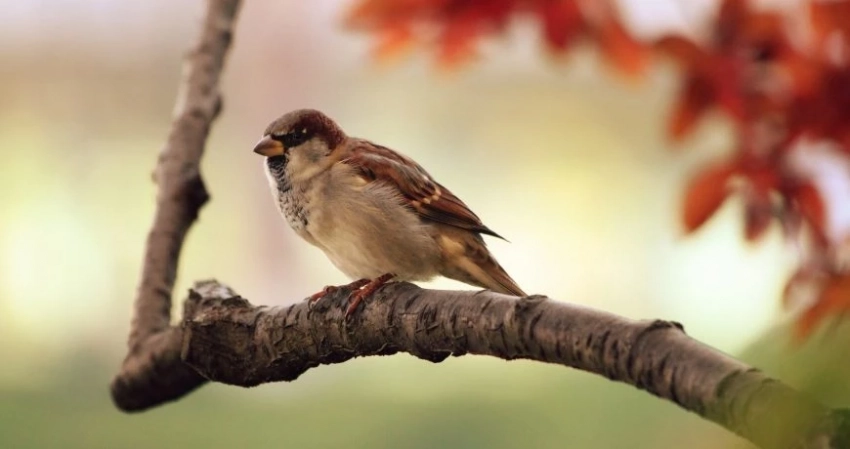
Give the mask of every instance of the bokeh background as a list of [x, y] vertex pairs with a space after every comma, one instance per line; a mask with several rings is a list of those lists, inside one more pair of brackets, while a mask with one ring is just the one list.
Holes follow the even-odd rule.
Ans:
[[[559, 60], [543, 53], [533, 24], [516, 22], [505, 38], [487, 43], [480, 61], [454, 73], [438, 72], [424, 52], [390, 66], [369, 60], [369, 38], [345, 30], [340, 23], [350, 0], [299, 2], [245, 1], [223, 81], [225, 107], [210, 136], [202, 170], [212, 197], [189, 236], [181, 261], [176, 308], [192, 281], [215, 276], [257, 304], [286, 305], [345, 278], [318, 251], [298, 239], [277, 214], [253, 146], [268, 122], [291, 109], [310, 107], [324, 110], [353, 135], [366, 137], [411, 155], [470, 205], [488, 225], [511, 241], [490, 240], [494, 252], [523, 289], [637, 318], [661, 317], [681, 321], [692, 336], [749, 361], [832, 404], [850, 404], [850, 391], [844, 385], [846, 340], [839, 325], [799, 346], [790, 344], [778, 296], [798, 257], [775, 228], [756, 246], [742, 243], [740, 202], [731, 199], [709, 225], [685, 239], [678, 220], [683, 184], [695, 166], [729, 151], [730, 127], [719, 117], [711, 117], [686, 144], [672, 147], [664, 136], [666, 114], [676, 86], [673, 66], [655, 65], [645, 81], [637, 83], [612, 74], [592, 51], [583, 48]], [[175, 403], [130, 416], [112, 407], [106, 386], [122, 360], [146, 231], [152, 219], [154, 187], [149, 176], [168, 129], [183, 56], [197, 30], [204, 2], [89, 0], [0, 1], [0, 417], [0, 448], [289, 448], [748, 447], [723, 430], [635, 389], [562, 367], [468, 356], [435, 365], [403, 355], [365, 359], [311, 370], [295, 382], [265, 385], [249, 390], [211, 384]], [[623, 1], [629, 25], [648, 35], [712, 11], [712, 0]], [[443, 279], [426, 285], [435, 288], [470, 288]]]

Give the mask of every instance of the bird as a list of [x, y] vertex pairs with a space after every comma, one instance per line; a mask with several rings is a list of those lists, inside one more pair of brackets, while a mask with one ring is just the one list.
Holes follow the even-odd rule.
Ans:
[[311, 304], [336, 290], [346, 288], [351, 292], [344, 317], [349, 318], [362, 300], [390, 281], [425, 281], [441, 276], [500, 293], [517, 296], [527, 296], [490, 252], [482, 235], [503, 238], [484, 224], [468, 206], [412, 159], [394, 150], [361, 138], [350, 137], [328, 116], [316, 109], [301, 109], [286, 113], [269, 124], [253, 151], [265, 157], [264, 166], [274, 200], [284, 218], [297, 235], [322, 250], [334, 266], [354, 282], [343, 286], [328, 286], [308, 298]]

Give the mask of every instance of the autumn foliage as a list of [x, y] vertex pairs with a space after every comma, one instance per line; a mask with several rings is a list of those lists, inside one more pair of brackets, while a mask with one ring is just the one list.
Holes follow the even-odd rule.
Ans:
[[681, 76], [679, 91], [669, 116], [668, 135], [674, 141], [685, 140], [708, 111], [719, 111], [729, 118], [735, 133], [735, 150], [729, 159], [716, 161], [694, 174], [684, 193], [683, 224], [688, 233], [703, 226], [731, 194], [743, 199], [744, 235], [748, 241], [757, 241], [774, 222], [780, 224], [785, 236], [806, 248], [798, 271], [788, 282], [785, 301], [789, 303], [797, 291], [814, 291], [797, 323], [797, 337], [806, 337], [825, 317], [850, 311], [850, 273], [840, 256], [850, 242], [850, 236], [827, 229], [829, 210], [840, 206], [825, 201], [819, 176], [796, 169], [793, 159], [807, 154], [814, 142], [830, 142], [844, 158], [850, 155], [850, 0], [800, 1], [795, 10], [759, 9], [748, 0], [720, 0], [704, 36], [692, 37], [670, 34], [648, 42], [635, 38], [624, 24], [614, 0], [359, 0], [349, 15], [349, 25], [377, 35], [376, 53], [384, 58], [419, 45], [436, 50], [438, 64], [451, 68], [474, 59], [479, 42], [503, 32], [514, 18], [522, 16], [538, 21], [543, 44], [552, 52], [565, 53], [580, 44], [594, 46], [615, 70], [639, 79], [649, 64], [665, 58], [679, 65]]

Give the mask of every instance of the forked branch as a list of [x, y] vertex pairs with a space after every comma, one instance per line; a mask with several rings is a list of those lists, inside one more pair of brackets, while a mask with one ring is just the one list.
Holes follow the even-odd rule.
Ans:
[[169, 136], [159, 156], [154, 175], [158, 188], [155, 217], [146, 242], [141, 280], [136, 295], [126, 358], [111, 386], [112, 398], [121, 409], [133, 410], [178, 397], [201, 385], [205, 380], [179, 361], [180, 328], [171, 327], [171, 300], [181, 249], [187, 232], [196, 219], [200, 209], [209, 198], [200, 174], [200, 163], [211, 124], [222, 108], [218, 84], [226, 53], [230, 45], [240, 0], [208, 0], [201, 33], [186, 59]]

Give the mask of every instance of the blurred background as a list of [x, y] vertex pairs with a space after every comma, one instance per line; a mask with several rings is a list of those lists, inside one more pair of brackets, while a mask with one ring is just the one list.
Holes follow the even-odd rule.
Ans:
[[[718, 115], [702, 123], [695, 137], [674, 148], [665, 140], [665, 120], [676, 86], [673, 66], [654, 65], [646, 81], [637, 84], [609, 72], [594, 52], [581, 49], [558, 61], [544, 54], [532, 24], [517, 22], [504, 39], [488, 43], [481, 61], [451, 74], [435, 70], [427, 54], [391, 66], [369, 60], [369, 37], [345, 31], [340, 22], [351, 0], [290, 1], [245, 1], [223, 81], [224, 108], [208, 142], [202, 170], [212, 197], [190, 234], [181, 261], [175, 308], [193, 281], [215, 276], [256, 304], [283, 305], [298, 301], [326, 285], [346, 282], [319, 251], [298, 239], [279, 216], [269, 193], [259, 157], [250, 151], [268, 122], [294, 108], [322, 109], [352, 135], [366, 137], [413, 157], [469, 204], [489, 226], [511, 241], [488, 241], [500, 261], [525, 290], [635, 318], [663, 318], [681, 321], [691, 336], [749, 361], [830, 404], [850, 404], [850, 391], [844, 385], [846, 337], [812, 338], [802, 346], [790, 345], [778, 296], [798, 257], [782, 240], [778, 226], [755, 246], [742, 242], [740, 202], [733, 199], [698, 233], [685, 239], [678, 220], [684, 183], [694, 167], [729, 151], [730, 127]], [[434, 365], [404, 355], [364, 359], [311, 370], [295, 382], [265, 385], [249, 390], [211, 384], [177, 402], [134, 415], [123, 414], [111, 405], [107, 386], [122, 360], [146, 232], [152, 219], [154, 188], [149, 176], [168, 131], [183, 55], [196, 34], [204, 2], [78, 0], [0, 1], [0, 419], [0, 448], [264, 448], [589, 447], [748, 447], [726, 431], [637, 390], [563, 367], [469, 356]], [[676, 25], [682, 10], [695, 15], [708, 13], [712, 0], [622, 1], [630, 26], [645, 33]], [[470, 288], [442, 279], [425, 286], [436, 288]]]

